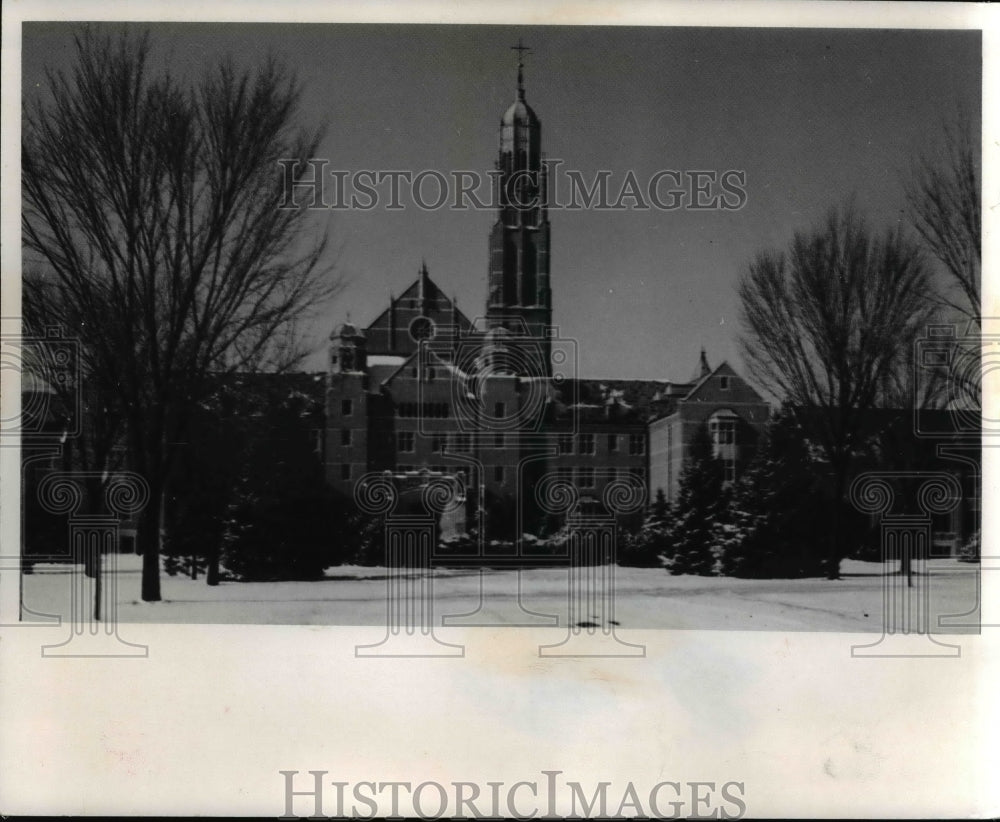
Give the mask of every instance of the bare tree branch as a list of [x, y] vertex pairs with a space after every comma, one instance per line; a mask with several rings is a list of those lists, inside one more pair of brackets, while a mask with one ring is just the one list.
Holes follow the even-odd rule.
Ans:
[[306, 209], [282, 209], [278, 159], [306, 159], [314, 154], [321, 134], [296, 127], [300, 86], [273, 58], [249, 74], [225, 60], [191, 87], [151, 68], [149, 36], [103, 36], [86, 27], [76, 39], [78, 61], [71, 75], [49, 74], [50, 100], [25, 109], [23, 136], [23, 239], [26, 257], [37, 264], [25, 278], [25, 314], [58, 321], [78, 334], [97, 384], [114, 393], [114, 410], [125, 422], [133, 468], [145, 474], [155, 493], [139, 535], [145, 546], [143, 599], [158, 599], [159, 497], [169, 479], [174, 440], [193, 404], [206, 394], [217, 375], [293, 358], [296, 332], [307, 313], [320, 309], [342, 286], [328, 259], [325, 234], [315, 232]]
[[[830, 213], [825, 224], [811, 231], [797, 233], [786, 252], [762, 252], [750, 264], [739, 285], [744, 357], [753, 376], [796, 410], [802, 426], [821, 449], [833, 472], [835, 506], [844, 493], [849, 463], [860, 442], [865, 413], [885, 399], [885, 387], [911, 366], [913, 346], [935, 311], [927, 271], [919, 249], [894, 230], [875, 235], [850, 205]], [[832, 562], [839, 566], [840, 547], [834, 538]]]
[[942, 295], [942, 303], [979, 324], [981, 320], [981, 213], [980, 154], [977, 131], [968, 112], [962, 110], [953, 123], [946, 123], [943, 130], [943, 141], [938, 158], [925, 153], [917, 159], [905, 189], [913, 224], [934, 256], [942, 263], [958, 296]]

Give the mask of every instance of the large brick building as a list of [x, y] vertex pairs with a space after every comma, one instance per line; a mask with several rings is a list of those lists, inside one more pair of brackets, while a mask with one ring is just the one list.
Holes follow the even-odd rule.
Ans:
[[516, 98], [500, 119], [496, 220], [488, 236], [487, 303], [481, 317], [470, 320], [432, 279], [424, 263], [413, 283], [364, 328], [345, 323], [335, 328], [330, 341], [324, 458], [329, 484], [349, 495], [360, 478], [373, 471], [417, 476], [424, 471], [463, 476], [472, 501], [529, 501], [541, 476], [554, 473], [573, 483], [583, 506], [598, 505], [604, 485], [623, 476], [642, 484], [651, 498], [660, 489], [675, 498], [687, 447], [698, 424], [708, 423], [730, 480], [749, 457], [769, 412], [768, 405], [726, 362], [710, 369], [704, 350], [691, 380], [587, 380], [575, 374], [575, 350], [552, 325], [550, 226], [545, 200], [546, 176], [541, 160], [541, 123], [525, 99], [522, 69], [519, 65]]

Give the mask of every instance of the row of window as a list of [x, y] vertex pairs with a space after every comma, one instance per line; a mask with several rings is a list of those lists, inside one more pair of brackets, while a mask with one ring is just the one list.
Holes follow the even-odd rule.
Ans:
[[[630, 476], [638, 479], [644, 483], [646, 479], [646, 470], [642, 468], [616, 469], [603, 471], [599, 474], [594, 468], [584, 467], [575, 468], [560, 468], [555, 471], [561, 478], [582, 488], [595, 488], [598, 481], [609, 482]], [[431, 472], [460, 474], [465, 478], [467, 469], [439, 465], [426, 466]], [[491, 474], [494, 482], [501, 483], [505, 481], [506, 475], [506, 466], [497, 465], [492, 467]], [[415, 472], [422, 470], [421, 466], [410, 464], [398, 464], [395, 469], [399, 473]]]
[[[478, 439], [479, 446], [500, 449], [508, 446], [506, 434], [499, 432], [491, 434], [483, 432], [478, 434], [464, 433], [440, 433], [431, 435], [431, 450], [436, 453], [442, 453], [449, 450], [449, 443], [456, 452], [470, 452]], [[595, 434], [581, 434], [576, 436], [576, 454], [594, 456], [596, 452]], [[404, 452], [415, 452], [416, 431], [398, 431], [397, 436], [397, 450]], [[644, 456], [646, 447], [645, 437], [640, 434], [629, 435], [629, 456]], [[558, 435], [558, 454], [574, 454], [574, 435]], [[617, 452], [618, 435], [608, 435], [608, 447], [610, 452]], [[342, 434], [342, 444], [350, 445], [350, 431], [345, 428]]]
[[[479, 446], [502, 449], [508, 446], [507, 434], [499, 432], [491, 434], [456, 433], [451, 435], [444, 433], [431, 435], [431, 450], [437, 454], [449, 450], [449, 441], [453, 446], [453, 451], [470, 452], [477, 438]], [[731, 420], [712, 420], [710, 428], [717, 456], [720, 446], [736, 444], [735, 423]], [[576, 455], [591, 456], [596, 454], [595, 434], [581, 434], [576, 436]], [[415, 452], [415, 431], [399, 431], [397, 435], [397, 450], [405, 452]], [[645, 456], [645, 438], [641, 435], [629, 435], [629, 456]], [[558, 435], [558, 453], [562, 455], [574, 455], [574, 435]], [[343, 446], [353, 445], [352, 429], [342, 428], [339, 442]], [[618, 451], [617, 443], [618, 435], [608, 435], [608, 451], [614, 453]], [[317, 429], [317, 451], [322, 432]]]
[[636, 478], [645, 483], [646, 479], [646, 468], [624, 468], [603, 470], [599, 474], [593, 467], [559, 467], [554, 471], [560, 478], [581, 488], [595, 488], [598, 479], [607, 482], [618, 479], [623, 479], [629, 476]]
[[[557, 473], [565, 480], [583, 489], [592, 489], [597, 486], [598, 476], [595, 469], [587, 467], [557, 469]], [[630, 475], [639, 479], [645, 484], [646, 478], [646, 470], [641, 468], [618, 469], [613, 472], [601, 472], [600, 479], [607, 482], [617, 479], [622, 479]], [[444, 474], [453, 473], [465, 475], [465, 469], [455, 469], [440, 465], [427, 466], [430, 471]], [[492, 471], [493, 482], [502, 483], [506, 480], [506, 470], [504, 466], [493, 466]], [[352, 479], [352, 465], [344, 462], [341, 466], [341, 480], [348, 481]], [[735, 478], [735, 461], [726, 461], [726, 482], [732, 482]], [[411, 464], [398, 464], [395, 471], [401, 473], [416, 472], [422, 467]]]
[[430, 402], [426, 403], [404, 402], [397, 405], [397, 416], [404, 418], [434, 418], [439, 419], [450, 417], [450, 411], [448, 403]]
[[[576, 435], [570, 434], [559, 434], [557, 440], [558, 454], [594, 455], [596, 451], [596, 434], [585, 433]], [[629, 434], [628, 439], [628, 452], [630, 456], [643, 456], [646, 451], [646, 440], [644, 434]], [[607, 434], [606, 439], [606, 445], [608, 453], [618, 453], [620, 434]]]

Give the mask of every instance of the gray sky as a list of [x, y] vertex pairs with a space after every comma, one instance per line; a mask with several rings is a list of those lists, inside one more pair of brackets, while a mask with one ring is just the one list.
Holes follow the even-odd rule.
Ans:
[[[496, 157], [499, 117], [515, 96], [515, 57], [508, 47], [521, 38], [534, 50], [526, 59], [527, 99], [541, 119], [543, 152], [590, 177], [602, 168], [612, 172], [612, 192], [631, 169], [642, 182], [661, 169], [746, 170], [748, 202], [740, 211], [553, 211], [551, 273], [555, 320], [564, 335], [578, 340], [582, 377], [684, 379], [693, 368], [703, 344], [713, 365], [726, 358], [739, 368], [736, 281], [749, 258], [760, 248], [787, 244], [794, 230], [810, 226], [851, 194], [877, 225], [905, 220], [901, 178], [916, 152], [932, 149], [944, 123], [962, 103], [977, 121], [980, 113], [980, 37], [979, 32], [762, 29], [439, 26], [151, 24], [157, 54], [181, 71], [202, 67], [227, 53], [249, 66], [271, 51], [287, 60], [305, 86], [302, 119], [329, 126], [321, 154], [337, 169], [490, 170]], [[374, 211], [324, 213], [351, 285], [314, 330], [320, 337], [349, 310], [354, 321], [366, 324], [413, 279], [423, 258], [433, 278], [471, 316], [482, 314], [486, 291], [487, 243], [491, 211]], [[24, 94], [36, 93], [45, 65], [64, 67], [72, 57], [71, 27], [64, 24], [25, 24], [23, 44]], [[322, 368], [321, 352], [308, 365]]]

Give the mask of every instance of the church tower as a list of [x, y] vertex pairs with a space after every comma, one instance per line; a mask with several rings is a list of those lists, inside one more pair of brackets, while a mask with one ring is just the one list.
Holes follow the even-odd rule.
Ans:
[[[497, 217], [490, 234], [488, 292], [486, 316], [489, 327], [505, 326], [515, 334], [527, 333], [542, 340], [547, 340], [552, 317], [551, 293], [549, 277], [550, 252], [550, 231], [546, 203], [547, 180], [542, 165], [540, 121], [525, 99], [523, 53], [528, 49], [519, 45], [513, 48], [519, 53], [516, 98], [501, 118], [499, 154], [497, 162], [496, 191]], [[545, 373], [548, 373], [548, 345], [545, 343]]]
[[353, 491], [354, 482], [367, 471], [369, 462], [369, 429], [367, 343], [365, 332], [347, 321], [337, 326], [330, 336], [329, 366], [327, 376], [326, 413], [326, 445], [324, 449], [325, 472], [327, 484], [349, 496]]

